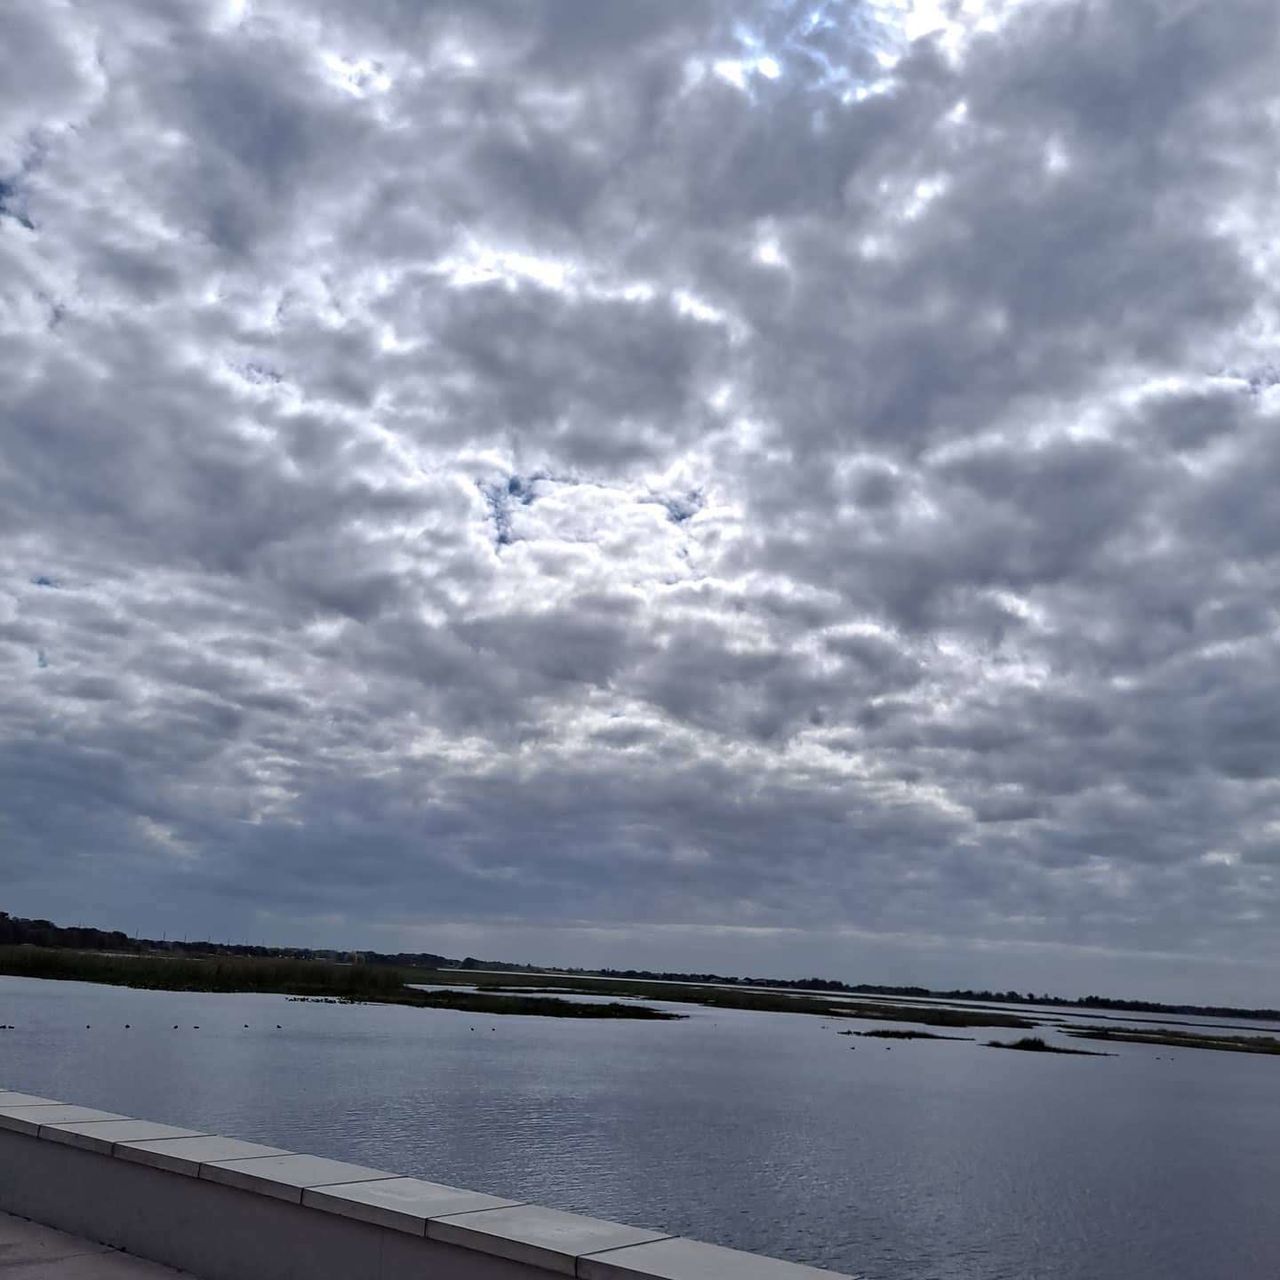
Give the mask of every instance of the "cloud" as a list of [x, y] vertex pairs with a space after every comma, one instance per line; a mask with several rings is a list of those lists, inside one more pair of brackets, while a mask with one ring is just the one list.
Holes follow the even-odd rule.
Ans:
[[399, 947], [457, 938], [473, 953], [617, 964], [658, 954], [701, 967], [1007, 985], [991, 957], [1030, 967], [1038, 985], [1143, 990], [1260, 1000], [1259, 966], [1277, 959], [1274, 800], [1280, 741], [1272, 700], [1277, 582], [1274, 191], [1277, 15], [1269, 3], [1218, 11], [1144, 3], [935, 5], [367, 3], [266, 0], [173, 7], [107, 0], [4, 14], [0, 32], [0, 376], [6, 389], [0, 468], [0, 834], [13, 909], [189, 932]]

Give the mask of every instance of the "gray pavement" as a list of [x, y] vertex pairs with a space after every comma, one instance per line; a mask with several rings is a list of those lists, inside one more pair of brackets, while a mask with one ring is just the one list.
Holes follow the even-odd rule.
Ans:
[[0, 1213], [0, 1280], [178, 1280], [189, 1275], [56, 1230], [24, 1219]]

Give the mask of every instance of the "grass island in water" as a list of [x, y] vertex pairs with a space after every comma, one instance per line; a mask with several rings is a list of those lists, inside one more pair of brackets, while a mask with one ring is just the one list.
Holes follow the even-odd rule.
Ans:
[[72, 980], [154, 990], [270, 993], [347, 1002], [383, 1003], [484, 1013], [586, 1018], [671, 1019], [681, 1016], [637, 1004], [584, 1004], [548, 997], [526, 997], [470, 991], [420, 991], [408, 986], [403, 971], [380, 965], [249, 957], [164, 957], [110, 954], [20, 946], [0, 948], [0, 974], [37, 978]]

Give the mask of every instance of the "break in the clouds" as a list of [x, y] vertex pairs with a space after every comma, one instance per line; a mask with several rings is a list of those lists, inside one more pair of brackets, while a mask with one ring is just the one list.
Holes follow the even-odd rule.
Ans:
[[1280, 13], [1273, 1], [1199, 2], [574, 0], [50, 0], [0, 11], [0, 849], [6, 905], [23, 912], [143, 930], [572, 961], [1025, 985], [1265, 998], [1280, 935], [1280, 698], [1278, 628]]

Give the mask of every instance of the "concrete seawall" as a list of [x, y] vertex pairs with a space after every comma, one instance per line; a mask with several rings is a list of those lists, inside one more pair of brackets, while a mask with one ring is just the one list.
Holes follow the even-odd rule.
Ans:
[[595, 1280], [841, 1280], [834, 1273], [680, 1238], [664, 1233], [502, 1199], [368, 1168], [81, 1107], [18, 1092], [0, 1090], [0, 1209], [210, 1280], [540, 1280], [556, 1275]]

